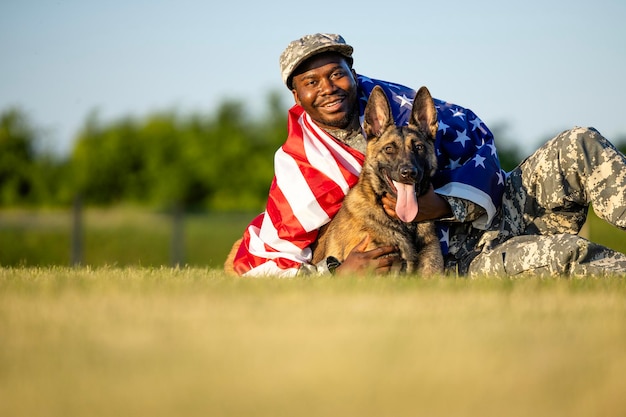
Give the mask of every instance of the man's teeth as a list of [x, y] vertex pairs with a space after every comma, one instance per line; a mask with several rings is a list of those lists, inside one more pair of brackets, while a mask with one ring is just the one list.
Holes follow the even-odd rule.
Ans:
[[341, 102], [341, 100], [337, 100], [326, 104], [325, 107], [330, 107], [335, 105]]

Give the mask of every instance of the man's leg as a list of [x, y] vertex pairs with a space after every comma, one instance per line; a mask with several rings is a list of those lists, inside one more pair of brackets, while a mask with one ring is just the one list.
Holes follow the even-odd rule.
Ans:
[[544, 145], [512, 171], [507, 180], [502, 210], [501, 227], [498, 237], [485, 246], [480, 254], [471, 261], [469, 275], [498, 273], [512, 275], [524, 272], [567, 275], [615, 273], [626, 273], [626, 255], [576, 236], [586, 219], [589, 203], [600, 217], [619, 228], [626, 229], [626, 157], [594, 129], [576, 128], [564, 132]]
[[495, 274], [512, 276], [524, 273], [539, 275], [548, 275], [552, 276], [561, 275], [591, 275], [598, 276], [614, 274], [626, 274], [626, 255], [615, 251], [572, 234], [556, 234], [552, 235], [527, 235], [514, 237], [488, 251], [483, 251], [471, 262], [468, 273], [469, 277]]
[[576, 128], [564, 132], [544, 145], [512, 171], [507, 180], [507, 187], [503, 201], [502, 215], [503, 225], [501, 241], [513, 236], [528, 234], [547, 234], [564, 233], [577, 234], [585, 221], [589, 204], [593, 205], [595, 213], [601, 218], [622, 229], [626, 229], [626, 157], [617, 150], [613, 145], [592, 128]]

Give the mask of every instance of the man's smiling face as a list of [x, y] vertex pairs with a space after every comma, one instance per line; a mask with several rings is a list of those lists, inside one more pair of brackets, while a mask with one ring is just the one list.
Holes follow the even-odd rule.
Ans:
[[299, 66], [292, 77], [292, 91], [295, 102], [301, 106], [320, 127], [328, 129], [342, 129], [348, 127], [358, 110], [356, 76], [344, 57], [337, 53], [322, 53], [311, 58]]

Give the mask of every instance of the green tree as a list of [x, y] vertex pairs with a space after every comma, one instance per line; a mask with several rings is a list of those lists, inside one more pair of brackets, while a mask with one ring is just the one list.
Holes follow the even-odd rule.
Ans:
[[85, 203], [108, 204], [130, 199], [139, 201], [143, 199], [146, 188], [142, 176], [144, 163], [143, 150], [138, 139], [136, 122], [129, 117], [112, 123], [107, 126], [101, 126], [96, 114], [91, 114], [79, 136], [71, 156], [72, 160], [73, 184], [74, 189], [83, 196]]
[[276, 92], [268, 96], [268, 112], [257, 119], [251, 118], [241, 101], [225, 101], [213, 115], [194, 114], [183, 117], [175, 112], [154, 113], [140, 120], [126, 119], [105, 124], [99, 122], [95, 114], [90, 116], [80, 134], [73, 151], [71, 163], [74, 174], [74, 189], [82, 194], [86, 203], [97, 204], [109, 204], [121, 201], [134, 201], [166, 207], [177, 204], [187, 208], [205, 208], [215, 210], [259, 210], [263, 207], [273, 173], [273, 154], [286, 138], [286, 113]]
[[0, 114], [0, 205], [19, 204], [34, 200], [35, 164], [35, 143], [37, 134], [24, 112], [16, 108], [12, 108]]
[[186, 122], [173, 114], [155, 114], [147, 119], [138, 132], [138, 137], [142, 144], [145, 172], [145, 178], [148, 185], [149, 200], [160, 205], [180, 204], [184, 206], [195, 206], [202, 201], [204, 195], [208, 192], [207, 186], [198, 180], [198, 174], [190, 163], [189, 153], [196, 148], [195, 144], [198, 140], [195, 134], [190, 132]]
[[286, 111], [281, 105], [278, 94], [271, 94], [268, 98], [268, 112], [256, 120], [251, 120], [246, 123], [240, 123], [246, 119], [243, 114], [243, 108], [235, 103], [227, 103], [220, 108], [213, 123], [206, 141], [213, 156], [206, 155], [204, 161], [200, 161], [202, 173], [215, 191], [207, 197], [209, 206], [221, 210], [260, 210], [264, 206], [273, 174], [273, 155], [286, 138]]

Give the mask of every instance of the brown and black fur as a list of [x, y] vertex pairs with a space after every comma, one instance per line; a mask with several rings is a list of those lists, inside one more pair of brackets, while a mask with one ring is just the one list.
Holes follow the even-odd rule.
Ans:
[[433, 222], [407, 223], [391, 217], [384, 211], [381, 199], [386, 193], [396, 196], [396, 191], [391, 181], [414, 185], [417, 196], [424, 193], [430, 188], [430, 179], [436, 169], [436, 159], [434, 141], [438, 126], [436, 109], [427, 87], [420, 88], [415, 98], [409, 125], [402, 127], [395, 126], [388, 100], [383, 90], [377, 86], [373, 90], [366, 105], [364, 127], [368, 142], [365, 161], [357, 184], [347, 193], [341, 208], [335, 217], [321, 229], [317, 242], [313, 249], [313, 263], [316, 264], [328, 256], [333, 256], [342, 261], [369, 234], [370, 240], [368, 250], [385, 245], [397, 245], [402, 262], [400, 269], [408, 273], [419, 273], [425, 276], [443, 272], [443, 258]]
[[234, 268], [234, 262], [235, 258], [243, 240], [242, 237], [235, 242], [231, 248], [224, 264], [224, 270], [227, 274], [232, 275], [238, 275]]

